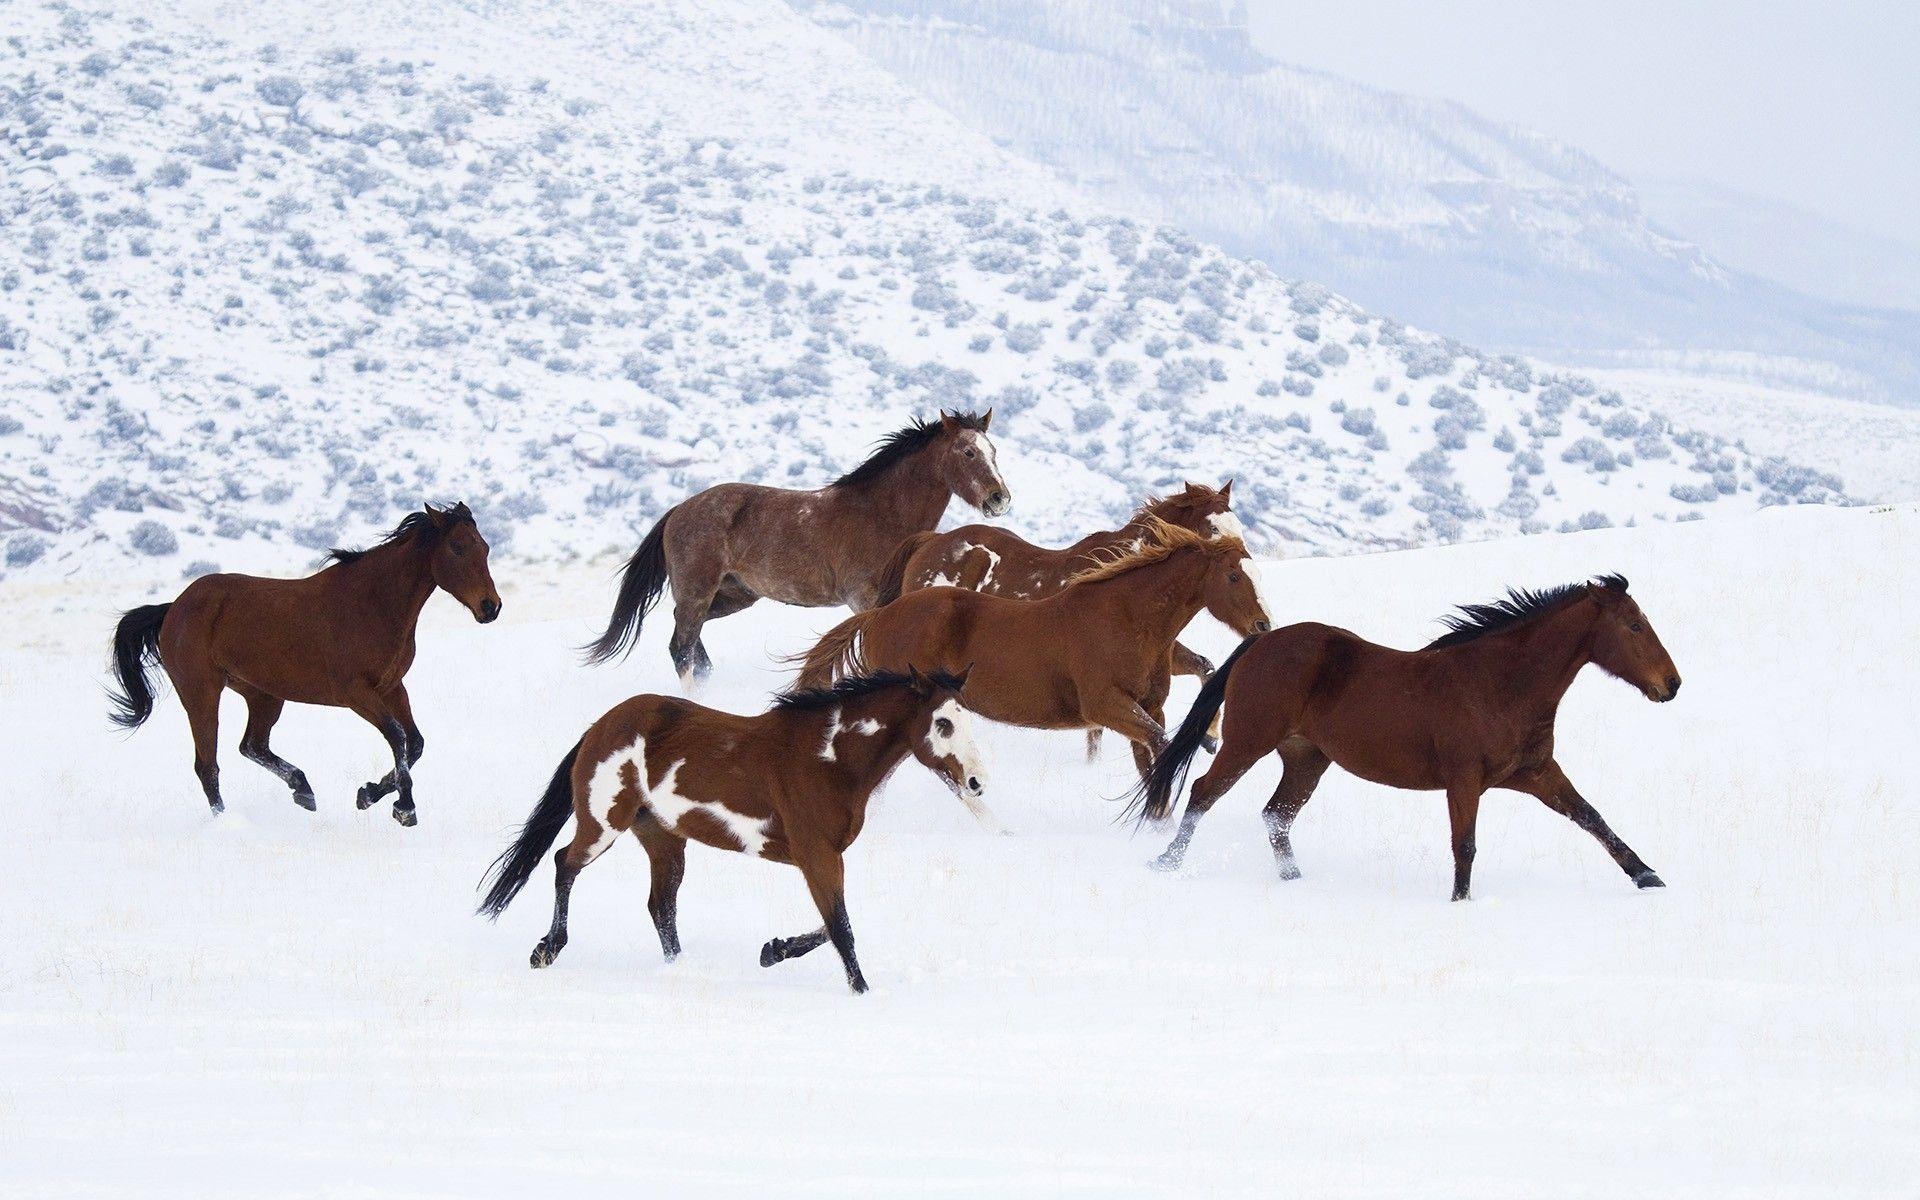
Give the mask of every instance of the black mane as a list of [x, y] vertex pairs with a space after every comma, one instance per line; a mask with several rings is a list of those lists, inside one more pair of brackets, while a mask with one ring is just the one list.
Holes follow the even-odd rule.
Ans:
[[[1427, 650], [1463, 644], [1505, 629], [1558, 608], [1578, 596], [1589, 585], [1581, 582], [1541, 590], [1509, 589], [1506, 598], [1482, 604], [1461, 605], [1457, 611], [1439, 618], [1450, 631], [1428, 644]], [[1628, 589], [1628, 581], [1617, 573], [1597, 577], [1593, 582], [1624, 595]]]
[[429, 505], [406, 516], [392, 531], [373, 546], [361, 549], [331, 548], [328, 553], [329, 560], [345, 564], [355, 562], [371, 551], [419, 537], [430, 539], [438, 537], [442, 529], [434, 518], [438, 517], [447, 521], [445, 528], [449, 530], [464, 522], [473, 522], [473, 516], [467, 505], [463, 501], [449, 508], [439, 508]]
[[[927, 446], [943, 432], [943, 421], [915, 418], [906, 426], [881, 439], [876, 448], [864, 462], [834, 481], [833, 487], [856, 486], [873, 481], [894, 465]], [[942, 417], [962, 428], [984, 432], [987, 427], [986, 418], [980, 414], [943, 411]]]
[[[908, 686], [911, 681], [909, 675], [890, 671], [880, 671], [841, 679], [830, 686], [788, 690], [775, 695], [773, 704], [775, 708], [793, 711], [809, 711], [827, 707], [896, 687]], [[936, 688], [959, 690], [962, 681], [943, 670], [922, 674], [922, 679]]]

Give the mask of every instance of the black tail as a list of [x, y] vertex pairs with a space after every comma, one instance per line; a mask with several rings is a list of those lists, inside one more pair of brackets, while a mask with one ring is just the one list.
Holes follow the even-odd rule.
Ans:
[[1171, 814], [1175, 800], [1214, 716], [1222, 706], [1229, 676], [1239, 659], [1262, 635], [1245, 638], [1204, 684], [1186, 718], [1156, 759], [1147, 775], [1129, 796], [1130, 802], [1122, 819], [1159, 820]]
[[583, 648], [589, 664], [600, 664], [625, 655], [637, 643], [643, 619], [654, 607], [667, 580], [664, 532], [674, 510], [670, 509], [654, 526], [625, 566], [616, 602], [607, 628], [596, 641]]
[[117, 693], [109, 691], [109, 699], [116, 709], [110, 718], [121, 728], [132, 729], [142, 725], [152, 712], [154, 696], [146, 677], [146, 667], [159, 662], [158, 637], [170, 604], [140, 606], [126, 612], [118, 623], [112, 643], [113, 665], [121, 690]]
[[517, 840], [492, 863], [481, 884], [487, 891], [478, 912], [495, 920], [524, 887], [572, 814], [572, 772], [585, 736], [560, 761], [543, 796], [522, 826]]

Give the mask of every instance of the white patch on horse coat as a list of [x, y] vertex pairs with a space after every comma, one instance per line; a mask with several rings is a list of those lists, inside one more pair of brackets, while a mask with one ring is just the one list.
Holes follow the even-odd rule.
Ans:
[[636, 771], [641, 803], [663, 827], [679, 832], [678, 823], [689, 813], [700, 809], [719, 822], [740, 844], [745, 853], [760, 855], [767, 841], [769, 821], [740, 814], [722, 804], [697, 801], [680, 794], [674, 784], [685, 759], [672, 764], [657, 785], [648, 785], [644, 735], [627, 748], [614, 752], [596, 766], [588, 785], [587, 809], [603, 830], [590, 850], [588, 861], [598, 857], [619, 835], [612, 825], [611, 814], [620, 794], [622, 769], [630, 761]]
[[847, 727], [850, 732], [864, 736], [870, 736], [881, 731], [882, 727], [878, 721], [871, 718], [863, 718]]
[[1001, 560], [1001, 556], [983, 545], [978, 547], [988, 558], [988, 565], [976, 589], [985, 592], [991, 583], [993, 575]]
[[[964, 778], [980, 782], [976, 795], [984, 791], [984, 773], [979, 752], [972, 735], [971, 715], [958, 701], [950, 699], [941, 704], [934, 712], [929, 725], [927, 739], [929, 747], [936, 756], [954, 758], [960, 764]], [[952, 734], [941, 734], [937, 724], [942, 718], [951, 723]]]
[[1231, 536], [1245, 538], [1244, 527], [1237, 515], [1229, 511], [1213, 515], [1210, 520], [1214, 537]]
[[821, 747], [818, 753], [821, 759], [829, 762], [836, 761], [835, 740], [842, 728], [841, 721], [842, 709], [837, 707], [832, 710], [829, 723], [824, 735]]

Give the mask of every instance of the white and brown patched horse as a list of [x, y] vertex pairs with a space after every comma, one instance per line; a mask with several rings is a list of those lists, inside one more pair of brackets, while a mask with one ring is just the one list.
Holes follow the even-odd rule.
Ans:
[[[1036, 600], [1055, 595], [1076, 576], [1152, 541], [1151, 522], [1161, 521], [1205, 537], [1228, 536], [1244, 538], [1243, 527], [1231, 508], [1232, 479], [1217, 489], [1189, 481], [1180, 491], [1146, 500], [1120, 529], [1092, 533], [1059, 549], [1037, 546], [1009, 530], [986, 524], [970, 524], [945, 532], [921, 532], [904, 540], [883, 574], [877, 608], [905, 593], [945, 585], [1015, 599]], [[1195, 676], [1203, 682], [1212, 675], [1213, 663], [1176, 640], [1172, 653], [1172, 674]], [[1096, 728], [1086, 733], [1089, 762], [1097, 756], [1102, 731]]]
[[720, 712], [680, 698], [641, 694], [623, 702], [596, 721], [563, 760], [516, 840], [491, 867], [480, 912], [496, 918], [520, 891], [572, 815], [575, 835], [556, 855], [555, 906], [551, 927], [530, 955], [535, 969], [551, 965], [567, 942], [568, 900], [575, 877], [629, 829], [642, 842], [652, 867], [648, 907], [668, 962], [681, 952], [675, 910], [688, 840], [795, 866], [802, 872], [824, 925], [816, 931], [766, 942], [759, 961], [765, 967], [833, 942], [853, 992], [868, 990], [855, 956], [844, 894], [844, 854], [862, 830], [868, 798], [909, 754], [931, 770], [979, 814], [985, 780], [961, 694], [967, 675], [911, 671], [850, 677], [830, 687], [782, 693], [767, 712], [749, 717]]
[[988, 432], [993, 411], [982, 414], [943, 412], [937, 421], [915, 420], [886, 437], [867, 460], [823, 489], [800, 491], [737, 482], [713, 486], [685, 500], [661, 517], [625, 566], [614, 609], [604, 632], [586, 649], [589, 662], [605, 662], [629, 652], [669, 580], [674, 594], [674, 629], [668, 650], [683, 682], [691, 683], [709, 673], [710, 661], [700, 637], [703, 623], [739, 612], [763, 598], [805, 607], [847, 606], [860, 612], [876, 604], [881, 576], [897, 546], [910, 535], [937, 527], [954, 495], [991, 517], [1006, 513], [1012, 501]]

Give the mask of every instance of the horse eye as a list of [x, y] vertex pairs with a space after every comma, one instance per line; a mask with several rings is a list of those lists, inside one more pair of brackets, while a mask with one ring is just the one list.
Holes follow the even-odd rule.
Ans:
[[467, 552], [467, 548], [460, 545], [452, 545], [450, 548], [452, 553], [456, 556], [465, 556]]
[[1230, 582], [1237, 582], [1243, 581], [1242, 573], [1235, 571], [1230, 574]]
[[934, 723], [934, 727], [937, 733], [943, 737], [950, 737], [954, 731], [954, 726], [947, 718], [938, 718]]
[[1631, 623], [1629, 627], [1632, 632], [1644, 632], [1645, 627], [1642, 623], [1638, 621]]
[[976, 458], [976, 453], [973, 449], [969, 448], [965, 450], [965, 456], [969, 458]]

